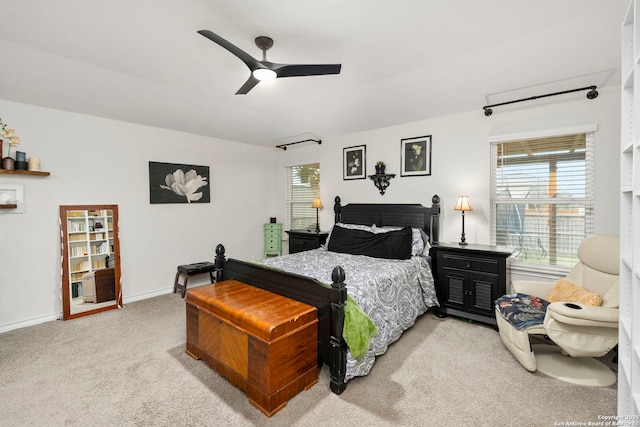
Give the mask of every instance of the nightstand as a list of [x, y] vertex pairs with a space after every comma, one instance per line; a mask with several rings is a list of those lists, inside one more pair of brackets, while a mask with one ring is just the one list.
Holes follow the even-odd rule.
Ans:
[[440, 317], [449, 314], [490, 324], [496, 325], [494, 308], [495, 300], [506, 293], [506, 261], [512, 253], [509, 249], [492, 246], [471, 244], [462, 246], [456, 243], [441, 243], [433, 246], [430, 251], [437, 294], [440, 305], [436, 312]]
[[264, 227], [264, 254], [265, 258], [269, 256], [278, 256], [282, 255], [282, 224], [278, 223], [265, 223], [263, 229]]
[[324, 231], [317, 232], [314, 230], [301, 229], [297, 230], [290, 230], [285, 232], [289, 235], [289, 253], [291, 254], [318, 248], [326, 242], [328, 236], [328, 232], [322, 232]]

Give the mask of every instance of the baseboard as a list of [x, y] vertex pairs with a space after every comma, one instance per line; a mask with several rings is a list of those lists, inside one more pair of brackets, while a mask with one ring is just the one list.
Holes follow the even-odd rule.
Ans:
[[62, 318], [62, 312], [59, 313], [51, 314], [21, 321], [0, 326], [0, 333], [8, 332], [9, 331], [26, 327], [32, 326], [43, 323], [55, 320], [58, 320]]
[[[62, 319], [62, 311], [57, 313], [51, 314], [4, 325], [0, 325], [0, 333], [2, 333], [21, 328], [32, 326], [51, 321]], [[123, 304], [131, 303], [133, 302], [168, 294], [173, 292], [173, 287], [162, 289], [123, 298]]]
[[173, 292], [173, 287], [169, 287], [171, 288], [167, 288], [144, 293], [126, 297], [123, 298], [123, 304], [125, 304], [147, 299], [171, 293]]

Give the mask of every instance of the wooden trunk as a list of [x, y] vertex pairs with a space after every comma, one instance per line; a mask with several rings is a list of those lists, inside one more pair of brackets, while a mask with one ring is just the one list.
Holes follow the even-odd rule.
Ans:
[[250, 402], [269, 417], [286, 405], [287, 401], [301, 391], [317, 383], [318, 353], [317, 309], [313, 306], [233, 280], [228, 280], [191, 289], [186, 296], [187, 353], [197, 359], [202, 359], [210, 366], [247, 394]]

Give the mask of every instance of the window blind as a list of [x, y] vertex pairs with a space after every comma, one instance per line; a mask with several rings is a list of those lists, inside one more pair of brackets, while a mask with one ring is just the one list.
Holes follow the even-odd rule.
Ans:
[[284, 230], [315, 228], [316, 224], [316, 210], [311, 207], [314, 198], [319, 196], [320, 167], [319, 163], [306, 164], [290, 166], [286, 168], [285, 198], [286, 202]]
[[492, 143], [491, 150], [492, 172], [491, 177], [492, 243], [499, 246], [507, 246], [517, 250], [519, 261], [534, 264], [572, 267], [577, 261], [577, 249], [581, 241], [593, 232], [593, 132], [559, 136]]

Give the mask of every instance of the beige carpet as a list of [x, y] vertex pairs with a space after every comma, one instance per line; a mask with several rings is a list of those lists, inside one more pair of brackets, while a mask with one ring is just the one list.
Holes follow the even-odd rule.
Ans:
[[482, 324], [465, 322], [453, 317], [443, 319], [427, 314], [379, 359], [369, 376], [352, 380], [343, 394], [338, 396], [328, 390], [328, 369], [322, 368], [318, 384], [294, 397], [284, 409], [268, 419], [248, 402], [245, 395], [208, 368], [203, 362], [194, 360], [185, 354], [185, 302], [177, 295], [170, 294], [129, 304], [125, 308], [69, 321], [56, 321], [0, 334], [0, 426], [268, 426], [554, 426], [569, 422], [598, 422], [599, 416], [616, 414], [616, 386], [604, 389], [575, 386], [524, 370], [504, 348], [496, 331]]

